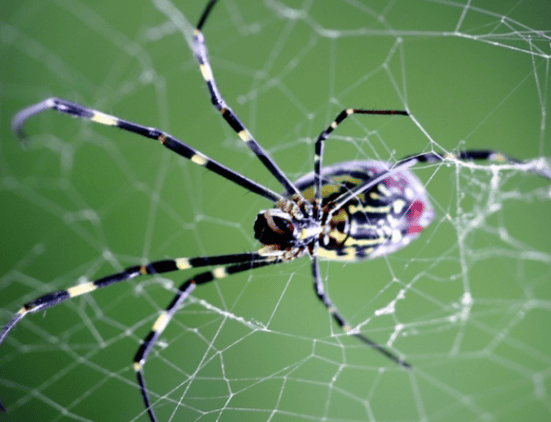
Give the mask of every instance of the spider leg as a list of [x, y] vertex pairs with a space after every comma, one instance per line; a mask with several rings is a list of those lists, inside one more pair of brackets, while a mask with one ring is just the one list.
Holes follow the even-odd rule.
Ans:
[[[502, 163], [507, 162], [514, 164], [529, 165], [530, 162], [520, 160], [502, 153], [490, 150], [469, 150], [456, 153], [451, 153], [442, 155], [432, 152], [425, 153], [409, 156], [399, 161], [391, 168], [363, 184], [357, 186], [349, 191], [344, 193], [333, 201], [324, 216], [324, 221], [327, 221], [332, 215], [334, 211], [339, 209], [351, 199], [364, 192], [383, 180], [391, 174], [414, 165], [421, 162], [433, 163], [434, 162], [441, 162], [448, 159], [453, 159], [466, 161], [483, 160]], [[533, 173], [551, 180], [551, 169], [538, 163], [535, 163], [527, 169]]]
[[350, 333], [354, 336], [359, 339], [370, 347], [381, 353], [404, 368], [410, 370], [411, 366], [401, 358], [396, 355], [384, 347], [380, 345], [358, 332], [351, 332], [351, 328], [337, 310], [326, 293], [325, 293], [319, 270], [319, 262], [316, 256], [312, 258], [312, 268], [316, 293], [321, 302], [325, 305], [339, 326], [342, 327], [345, 332]]
[[411, 157], [397, 163], [395, 166], [388, 170], [381, 173], [372, 179], [368, 180], [363, 184], [361, 184], [351, 189], [335, 199], [324, 208], [324, 212], [322, 218], [322, 224], [329, 220], [335, 211], [341, 208], [353, 198], [369, 189], [385, 179], [391, 174], [401, 170], [407, 169], [407, 168], [412, 166], [418, 162], [417, 157]]
[[22, 110], [14, 117], [12, 124], [13, 131], [19, 139], [25, 139], [23, 125], [28, 118], [49, 109], [83, 119], [87, 119], [100, 124], [117, 127], [126, 131], [134, 133], [147, 138], [160, 141], [162, 145], [170, 150], [215, 173], [273, 202], [284, 201], [282, 196], [236, 172], [222, 165], [170, 135], [154, 128], [147, 127], [118, 118], [59, 98], [52, 97]]
[[356, 114], [383, 115], [403, 115], [407, 116], [410, 114], [406, 111], [398, 110], [369, 110], [348, 108], [340, 112], [335, 119], [325, 130], [321, 132], [316, 141], [315, 146], [315, 164], [314, 171], [315, 201], [317, 205], [315, 211], [316, 213], [322, 201], [321, 183], [321, 175], [322, 159], [324, 146], [324, 142], [338, 125], [351, 115]]
[[[117, 273], [87, 283], [76, 285], [67, 289], [54, 292], [44, 295], [25, 304], [0, 331], [0, 347], [12, 328], [25, 316], [29, 313], [34, 313], [56, 305], [68, 299], [91, 292], [103, 287], [143, 275], [171, 272], [206, 266], [236, 264], [229, 267], [219, 267], [211, 271], [201, 274], [188, 282], [192, 283], [187, 288], [187, 293], [179, 293], [187, 296], [197, 284], [201, 284], [216, 278], [221, 278], [232, 273], [280, 262], [278, 258], [263, 256], [257, 253], [247, 253], [187, 258], [185, 257], [155, 261], [142, 265], [131, 266]], [[146, 348], [143, 344], [140, 350], [144, 359], [154, 343], [149, 335], [144, 343], [152, 343]], [[153, 328], [160, 334], [160, 327], [167, 316], [162, 313]], [[145, 401], [147, 397], [142, 379], [140, 383]], [[0, 403], [0, 411], [6, 410]], [[140, 362], [137, 358], [134, 368]], [[140, 369], [138, 378], [142, 377]], [[170, 316], [175, 312], [175, 307]], [[184, 290], [181, 286], [180, 292]]]
[[262, 257], [261, 260], [241, 262], [235, 265], [221, 266], [207, 272], [201, 273], [186, 281], [179, 287], [178, 291], [172, 301], [165, 310], [159, 316], [153, 325], [152, 329], [141, 344], [134, 358], [134, 366], [141, 392], [147, 412], [152, 422], [157, 422], [148, 393], [143, 372], [143, 366], [145, 365], [147, 358], [158, 339], [175, 313], [197, 285], [204, 284], [214, 280], [220, 279], [233, 274], [283, 262], [279, 259], [275, 259], [267, 257]]
[[260, 160], [263, 164], [272, 174], [295, 200], [300, 207], [311, 212], [311, 204], [305, 200], [301, 193], [267, 154], [239, 119], [233, 110], [227, 105], [219, 91], [209, 62], [207, 50], [204, 38], [201, 30], [217, 0], [211, 0], [208, 4], [203, 13], [194, 32], [193, 41], [193, 47], [195, 56], [199, 63], [199, 67], [203, 78], [207, 85], [212, 103], [221, 114], [224, 119]]
[[9, 332], [21, 319], [29, 313], [34, 313], [49, 308], [71, 298], [88, 293], [103, 287], [133, 278], [144, 275], [170, 272], [205, 266], [216, 265], [222, 265], [232, 263], [248, 263], [262, 261], [267, 258], [256, 253], [244, 253], [242, 254], [235, 254], [205, 257], [167, 259], [129, 267], [119, 272], [87, 283], [76, 285], [67, 289], [50, 293], [37, 298], [25, 304], [0, 331], [0, 346]]

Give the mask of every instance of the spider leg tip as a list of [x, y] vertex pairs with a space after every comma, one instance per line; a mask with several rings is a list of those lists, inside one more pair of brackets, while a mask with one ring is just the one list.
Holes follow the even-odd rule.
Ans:
[[28, 138], [24, 132], [19, 133], [17, 136], [20, 146], [24, 149], [25, 149], [29, 148], [30, 144], [30, 142]]
[[25, 148], [28, 147], [29, 143], [27, 134], [23, 129], [23, 122], [14, 121], [12, 124], [12, 131], [14, 135], [21, 145], [21, 146]]

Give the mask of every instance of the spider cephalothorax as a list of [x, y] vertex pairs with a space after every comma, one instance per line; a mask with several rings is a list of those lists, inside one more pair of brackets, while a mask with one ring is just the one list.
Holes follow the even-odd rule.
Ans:
[[269, 256], [287, 261], [300, 257], [308, 251], [312, 256], [317, 246], [319, 236], [322, 231], [321, 223], [310, 216], [302, 214], [299, 216], [294, 216], [290, 213], [278, 208], [274, 208], [262, 211], [258, 214], [254, 224], [254, 236], [264, 247], [258, 252], [264, 256]]

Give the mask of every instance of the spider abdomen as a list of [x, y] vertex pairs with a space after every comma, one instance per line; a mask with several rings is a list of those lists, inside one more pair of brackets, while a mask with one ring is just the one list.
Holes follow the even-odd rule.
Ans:
[[[376, 257], [390, 253], [407, 245], [433, 220], [434, 213], [423, 186], [417, 177], [405, 168], [391, 173], [384, 179], [346, 203], [339, 209], [334, 211], [326, 226], [317, 252], [319, 257], [331, 260], [346, 260], [353, 261]], [[391, 168], [389, 164], [373, 161], [351, 161], [324, 168], [322, 172], [322, 207], [359, 185], [367, 183], [375, 177]], [[310, 173], [296, 181], [296, 186], [307, 200], [314, 201], [314, 173]]]

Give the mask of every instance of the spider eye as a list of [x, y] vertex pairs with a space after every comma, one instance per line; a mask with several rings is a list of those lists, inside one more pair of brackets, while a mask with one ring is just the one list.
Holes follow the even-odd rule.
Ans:
[[287, 214], [282, 213], [280, 210], [268, 210], [258, 214], [254, 225], [255, 237], [258, 240], [263, 244], [271, 245], [274, 244], [285, 245], [291, 243], [295, 237], [294, 232], [295, 228]]

